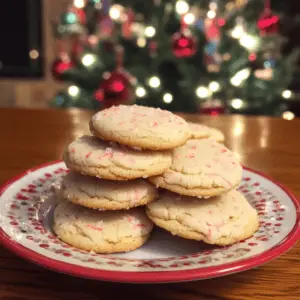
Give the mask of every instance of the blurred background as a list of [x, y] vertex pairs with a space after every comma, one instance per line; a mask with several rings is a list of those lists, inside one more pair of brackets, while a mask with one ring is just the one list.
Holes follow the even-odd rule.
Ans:
[[162, 108], [177, 112], [196, 112], [213, 115], [228, 113], [280, 116], [288, 120], [300, 115], [299, 54], [300, 41], [297, 35], [300, 28], [300, 2], [291, 0], [284, 1], [278, 0], [132, 0], [19, 0], [5, 2], [1, 10], [0, 27], [2, 38], [0, 53], [0, 106], [11, 106], [33, 108], [60, 108], [77, 107], [91, 109], [101, 109], [113, 105], [134, 103]]

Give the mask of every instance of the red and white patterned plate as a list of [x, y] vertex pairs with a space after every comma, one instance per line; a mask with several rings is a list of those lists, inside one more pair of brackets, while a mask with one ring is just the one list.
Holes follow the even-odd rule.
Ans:
[[[251, 238], [229, 247], [215, 247], [206, 245], [202, 243], [182, 239], [172, 236], [166, 232], [156, 229], [149, 240], [142, 248], [129, 253], [110, 255], [101, 255], [78, 250], [60, 241], [53, 233], [51, 229], [51, 222], [55, 199], [51, 187], [59, 182], [62, 176], [68, 172], [63, 162], [55, 162], [30, 170], [7, 183], [0, 191], [1, 240], [7, 248], [26, 259], [53, 270], [73, 275], [101, 280], [125, 282], [169, 282], [184, 281], [211, 278], [246, 270], [274, 259], [292, 247], [300, 237], [300, 211], [299, 204], [293, 195], [281, 186], [265, 176], [249, 169], [244, 169], [243, 181], [239, 189], [258, 211], [260, 218], [260, 227], [257, 233]], [[38, 196], [52, 194], [51, 198]]]

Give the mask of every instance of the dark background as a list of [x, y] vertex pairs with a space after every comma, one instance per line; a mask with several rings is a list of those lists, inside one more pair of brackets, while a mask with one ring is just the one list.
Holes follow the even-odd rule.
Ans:
[[[0, 38], [1, 42], [0, 51], [0, 77], [32, 78], [39, 77], [43, 77], [43, 67], [42, 30], [42, 0], [20, 0], [14, 1], [8, 0], [1, 4], [0, 15]], [[30, 59], [29, 54], [31, 49], [36, 49], [40, 54], [39, 59]]]

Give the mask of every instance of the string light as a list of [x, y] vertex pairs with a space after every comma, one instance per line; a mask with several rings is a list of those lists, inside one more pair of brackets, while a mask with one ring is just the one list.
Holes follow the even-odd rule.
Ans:
[[80, 9], [84, 8], [85, 4], [85, 1], [83, 0], [74, 0], [73, 4], [74, 4], [75, 7]]
[[189, 25], [194, 23], [195, 21], [195, 15], [191, 13], [189, 13], [185, 15], [183, 19], [185, 23]]
[[96, 55], [92, 54], [85, 54], [82, 58], [82, 64], [87, 67], [89, 67], [93, 65], [96, 61], [97, 60]]
[[109, 15], [111, 19], [116, 21], [120, 20], [121, 16], [121, 12], [123, 8], [121, 5], [115, 4], [113, 5], [112, 5], [109, 11]]
[[159, 87], [161, 83], [159, 78], [156, 76], [154, 76], [150, 78], [149, 81], [149, 85], [153, 88], [157, 88]]
[[285, 111], [284, 113], [283, 111], [282, 117], [283, 119], [288, 120], [293, 120], [295, 118], [295, 114], [293, 112], [289, 111]]
[[289, 90], [284, 90], [282, 93], [282, 97], [286, 99], [290, 99], [292, 96], [292, 92]]
[[68, 90], [68, 94], [73, 97], [74, 97], [78, 96], [79, 92], [79, 88], [77, 86], [73, 85], [69, 87]]
[[231, 54], [229, 53], [225, 53], [223, 56], [223, 60], [225, 61], [229, 61], [231, 58]]
[[136, 95], [141, 98], [145, 96], [146, 95], [146, 91], [145, 88], [141, 87], [137, 87], [136, 91]]
[[244, 80], [246, 80], [250, 75], [250, 70], [248, 67], [237, 72], [230, 80], [231, 84], [235, 86], [240, 86]]
[[207, 13], [207, 17], [211, 19], [214, 19], [216, 16], [216, 12], [213, 10], [209, 10]]
[[244, 34], [244, 28], [240, 25], [236, 25], [238, 26], [235, 26], [233, 30], [231, 32], [231, 36], [236, 39], [240, 39]]
[[212, 10], [217, 10], [218, 6], [216, 2], [210, 2], [209, 5], [209, 9]]
[[242, 108], [244, 103], [243, 104], [243, 100], [236, 98], [237, 99], [232, 99], [231, 102], [231, 106], [236, 109], [238, 109]]
[[240, 43], [243, 47], [247, 48], [247, 49], [252, 51], [256, 49], [258, 45], [258, 39], [254, 37], [247, 34], [243, 35], [240, 39]]
[[175, 9], [177, 13], [181, 15], [186, 14], [189, 10], [189, 4], [185, 1], [180, 0], [176, 2]]
[[173, 95], [169, 93], [165, 93], [167, 94], [164, 94], [163, 99], [164, 102], [169, 104], [170, 103], [173, 101]]
[[209, 90], [206, 87], [202, 86], [198, 87], [196, 90], [196, 94], [198, 97], [203, 99], [208, 97], [210, 93], [209, 94]]
[[147, 26], [145, 29], [145, 35], [150, 38], [154, 36], [156, 32], [155, 28], [152, 26]]
[[29, 54], [30, 58], [33, 59], [37, 59], [39, 56], [39, 52], [36, 50], [34, 49], [30, 51]]
[[218, 82], [214, 81], [213, 81], [209, 83], [209, 87], [208, 85], [210, 91], [215, 92], [219, 91], [220, 89], [220, 84]]
[[137, 40], [137, 43], [138, 47], [142, 48], [146, 46], [147, 42], [145, 38], [141, 37], [140, 36]]

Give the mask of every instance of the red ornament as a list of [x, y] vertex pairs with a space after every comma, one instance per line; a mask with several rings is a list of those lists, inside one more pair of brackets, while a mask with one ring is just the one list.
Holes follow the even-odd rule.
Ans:
[[251, 53], [251, 55], [250, 53], [248, 57], [249, 61], [253, 61], [252, 62], [256, 60], [257, 57], [255, 53]]
[[196, 43], [195, 39], [191, 36], [186, 35], [183, 33], [176, 33], [173, 35], [172, 42], [172, 49], [173, 53], [176, 57], [183, 58], [189, 57], [193, 56], [196, 52]]
[[56, 80], [60, 80], [62, 79], [61, 76], [67, 71], [71, 69], [74, 65], [74, 64], [69, 58], [65, 57], [62, 57], [58, 58], [53, 62], [51, 70], [52, 71], [52, 75]]
[[217, 116], [225, 113], [225, 108], [223, 104], [220, 100], [208, 100], [201, 104], [200, 109], [200, 113], [205, 114], [212, 116]]
[[226, 22], [227, 21], [223, 18], [219, 18], [218, 21], [218, 25], [221, 27], [225, 26]]
[[86, 15], [83, 9], [75, 8], [77, 7], [73, 7], [69, 10], [76, 14], [80, 23], [81, 24], [85, 24], [86, 22]]
[[100, 85], [99, 89], [95, 93], [95, 97], [99, 102], [103, 102], [104, 107], [109, 107], [115, 105], [126, 104], [130, 104], [134, 99], [134, 95], [133, 84], [134, 78], [129, 74], [123, 70], [117, 70], [110, 73], [105, 73], [104, 78]]
[[123, 65], [124, 51], [121, 46], [115, 47], [116, 57], [116, 70], [110, 73], [108, 72], [104, 73], [103, 80], [100, 85], [94, 96], [99, 102], [103, 102], [103, 106], [107, 108], [114, 105], [129, 104], [133, 102], [135, 98], [134, 95], [135, 95], [133, 87], [136, 81], [136, 79], [130, 74], [124, 70]]
[[278, 16], [273, 14], [270, 7], [270, 0], [266, 0], [264, 12], [263, 13], [259, 20], [258, 19], [257, 25], [260, 31], [260, 34], [263, 36], [274, 34], [278, 33], [279, 29], [279, 18]]

